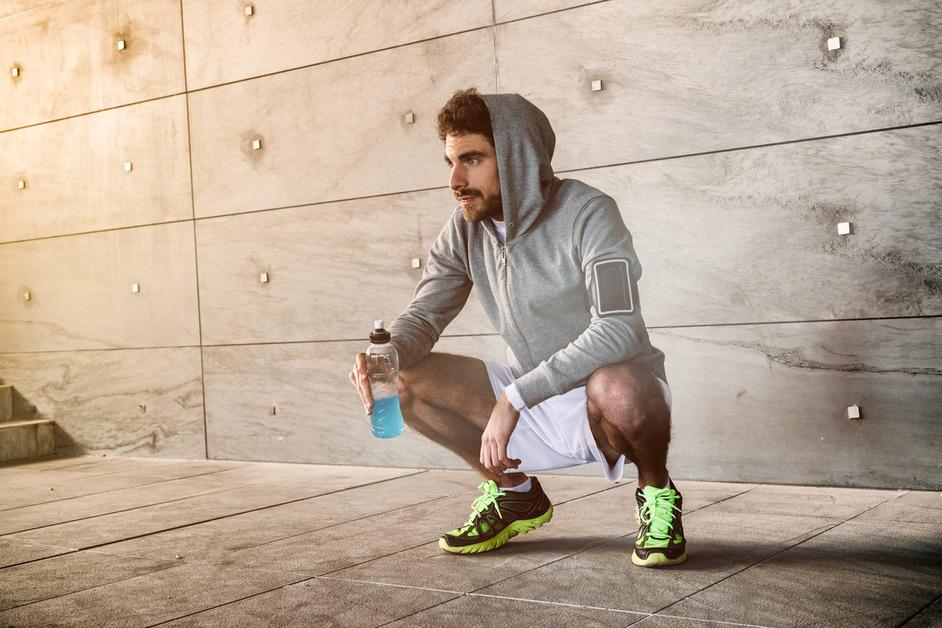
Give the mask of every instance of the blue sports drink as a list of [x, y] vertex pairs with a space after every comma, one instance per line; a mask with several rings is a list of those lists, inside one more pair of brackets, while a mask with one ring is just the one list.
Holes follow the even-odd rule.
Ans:
[[371, 343], [366, 352], [367, 369], [373, 401], [373, 407], [370, 417], [371, 429], [374, 436], [378, 438], [394, 438], [403, 432], [404, 423], [399, 402], [398, 393], [399, 364], [397, 351], [390, 341], [390, 333], [383, 328], [383, 320], [374, 321], [374, 329], [370, 336]]
[[404, 426], [403, 418], [399, 404], [398, 395], [393, 395], [375, 399], [371, 417], [371, 427], [373, 435], [378, 438], [392, 438], [401, 434]]

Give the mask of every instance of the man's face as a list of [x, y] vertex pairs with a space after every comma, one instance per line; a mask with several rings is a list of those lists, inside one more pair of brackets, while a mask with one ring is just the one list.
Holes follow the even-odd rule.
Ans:
[[446, 135], [445, 144], [445, 161], [451, 170], [449, 185], [455, 196], [461, 203], [466, 221], [474, 223], [489, 218], [503, 221], [503, 216], [498, 169], [495, 150], [482, 134], [465, 134], [463, 135]]

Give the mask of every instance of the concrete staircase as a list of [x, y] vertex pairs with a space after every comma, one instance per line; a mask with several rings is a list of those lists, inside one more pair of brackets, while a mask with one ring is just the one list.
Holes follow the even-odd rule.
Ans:
[[54, 429], [54, 421], [47, 419], [34, 420], [26, 419], [14, 419], [13, 414], [13, 385], [0, 385], [0, 462], [14, 460], [48, 456], [53, 454], [55, 446]]

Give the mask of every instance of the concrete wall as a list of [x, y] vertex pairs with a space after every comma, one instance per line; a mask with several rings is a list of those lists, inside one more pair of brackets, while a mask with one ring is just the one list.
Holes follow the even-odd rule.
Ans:
[[[644, 268], [640, 297], [653, 342], [665, 352], [674, 396], [674, 431], [669, 467], [674, 478], [917, 488], [942, 488], [942, 354], [939, 334], [942, 309], [942, 9], [934, 0], [809, 2], [610, 1], [593, 3], [492, 0], [330, 3], [216, 0], [17, 0], [0, 15], [0, 223], [0, 382], [15, 385], [18, 414], [56, 419], [59, 447], [96, 453], [462, 468], [459, 458], [411, 433], [387, 443], [373, 440], [346, 374], [374, 318], [392, 319], [407, 305], [432, 241], [453, 207], [434, 124], [436, 110], [460, 87], [520, 93], [545, 110], [557, 133], [556, 172], [598, 186], [618, 200]], [[501, 360], [504, 347], [473, 298], [435, 349]], [[862, 420], [848, 420], [847, 406], [860, 405]], [[382, 247], [370, 240], [378, 227], [388, 235]], [[852, 234], [838, 235], [840, 222], [852, 222]]]

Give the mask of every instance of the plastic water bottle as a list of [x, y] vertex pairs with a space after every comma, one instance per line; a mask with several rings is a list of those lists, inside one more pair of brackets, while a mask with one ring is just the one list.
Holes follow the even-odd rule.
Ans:
[[370, 336], [370, 344], [366, 352], [367, 360], [367, 370], [374, 403], [370, 417], [372, 433], [376, 438], [394, 438], [403, 432], [403, 418], [400, 407], [398, 395], [399, 361], [396, 349], [390, 342], [390, 333], [383, 328], [384, 321], [378, 319], [374, 324], [374, 329]]

